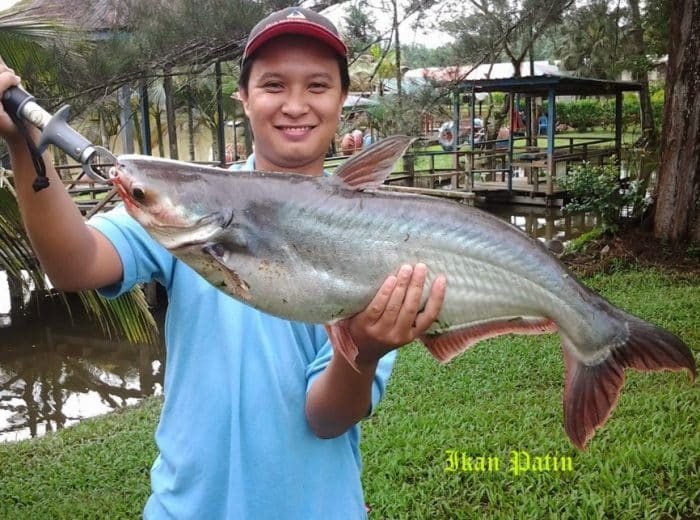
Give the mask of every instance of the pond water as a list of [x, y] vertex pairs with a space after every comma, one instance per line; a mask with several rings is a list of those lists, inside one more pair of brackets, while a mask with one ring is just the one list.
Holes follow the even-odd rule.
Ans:
[[[69, 426], [85, 418], [95, 416], [137, 402], [145, 396], [162, 393], [165, 353], [164, 345], [140, 345], [106, 338], [96, 326], [76, 315], [72, 323], [60, 305], [42, 305], [39, 313], [10, 314], [10, 305], [4, 273], [0, 273], [0, 442], [18, 440], [37, 436]], [[563, 216], [561, 209], [503, 205], [485, 208], [540, 240], [568, 241], [595, 226], [595, 219], [586, 215]], [[162, 314], [155, 317], [162, 325]], [[28, 308], [34, 309], [33, 303], [29, 302]]]
[[85, 418], [103, 414], [126, 405], [135, 404], [145, 396], [162, 393], [164, 360], [164, 347], [162, 342], [156, 345], [133, 344], [105, 337], [98, 328], [83, 317], [75, 316], [73, 322], [67, 316], [61, 304], [43, 303], [38, 314], [35, 309], [18, 317], [13, 314], [13, 323], [8, 324], [8, 316], [4, 314], [6, 327], [0, 328], [0, 442], [18, 440], [37, 436], [69, 426]]

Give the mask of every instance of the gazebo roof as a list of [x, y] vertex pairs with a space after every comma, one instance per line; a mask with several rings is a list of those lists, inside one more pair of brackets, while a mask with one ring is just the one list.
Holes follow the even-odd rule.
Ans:
[[629, 81], [617, 81], [556, 75], [543, 75], [541, 76], [531, 76], [516, 78], [484, 79], [469, 81], [463, 81], [459, 83], [460, 90], [472, 91], [476, 93], [499, 92], [508, 92], [541, 96], [546, 97], [552, 88], [556, 95], [614, 95], [618, 93], [629, 91], [639, 91], [641, 87], [640, 83]]

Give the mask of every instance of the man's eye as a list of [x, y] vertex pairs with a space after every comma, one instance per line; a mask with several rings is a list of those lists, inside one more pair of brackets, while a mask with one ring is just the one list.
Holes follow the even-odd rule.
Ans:
[[269, 82], [264, 85], [264, 88], [269, 91], [278, 91], [282, 89], [283, 89], [283, 84], [279, 82]]
[[312, 83], [309, 87], [309, 89], [313, 92], [321, 92], [326, 91], [329, 87], [327, 84], [323, 83]]

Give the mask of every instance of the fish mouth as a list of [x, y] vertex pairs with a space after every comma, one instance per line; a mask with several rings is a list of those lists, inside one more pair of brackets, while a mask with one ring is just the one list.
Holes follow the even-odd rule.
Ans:
[[121, 169], [121, 164], [110, 167], [108, 174], [109, 176], [109, 181], [115, 188], [120, 197], [129, 208], [138, 208], [138, 205], [132, 196], [129, 190], [132, 184], [131, 180]]
[[160, 226], [151, 230], [150, 233], [168, 250], [174, 252], [187, 250], [192, 248], [196, 248], [208, 243], [230, 225], [233, 219], [233, 212], [222, 215], [217, 213], [204, 216], [193, 223], [184, 225], [176, 225]]

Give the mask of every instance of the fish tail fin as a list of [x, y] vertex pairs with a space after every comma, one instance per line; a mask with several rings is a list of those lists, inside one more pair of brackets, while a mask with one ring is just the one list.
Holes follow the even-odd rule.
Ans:
[[624, 320], [628, 332], [626, 341], [610, 346], [607, 357], [588, 363], [582, 361], [576, 356], [573, 342], [562, 334], [562, 344], [565, 364], [564, 415], [565, 429], [568, 436], [576, 447], [583, 450], [595, 431], [605, 423], [616, 404], [624, 381], [624, 369], [629, 367], [640, 371], [687, 370], [694, 381], [696, 374], [696, 366], [694, 358], [690, 350], [679, 338], [667, 331], [630, 315], [625, 315]]
[[331, 343], [334, 353], [340, 354], [355, 371], [360, 372], [355, 361], [359, 351], [357, 346], [349, 331], [345, 322], [340, 321], [333, 324], [325, 324], [324, 326]]

